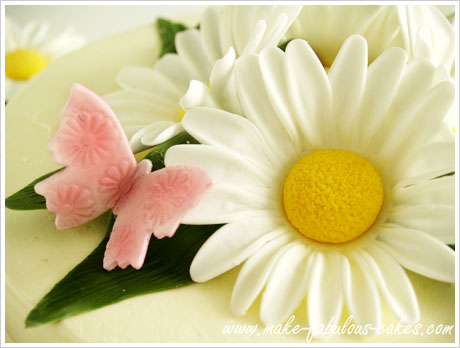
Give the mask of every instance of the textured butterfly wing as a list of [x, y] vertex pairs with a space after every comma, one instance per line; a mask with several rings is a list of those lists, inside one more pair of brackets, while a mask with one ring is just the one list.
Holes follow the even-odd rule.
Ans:
[[114, 206], [118, 202], [124, 191], [128, 191], [132, 181], [137, 172], [148, 171], [145, 167], [145, 163], [137, 165], [125, 135], [117, 118], [108, 105], [96, 93], [76, 83], [72, 88], [70, 95], [62, 113], [61, 123], [58, 130], [48, 145], [55, 162], [67, 166], [64, 170], [36, 184], [35, 191], [46, 198], [46, 204], [48, 209], [56, 213], [56, 226], [60, 229], [72, 228], [93, 219]]
[[130, 192], [121, 199], [114, 212], [117, 216], [106, 250], [103, 263], [105, 269], [110, 270], [117, 266], [124, 268], [130, 265], [137, 269], [141, 267], [144, 261], [149, 241], [152, 234], [157, 238], [170, 237], [174, 234], [185, 214], [198, 203], [201, 198], [213, 184], [211, 177], [205, 172], [197, 167], [185, 166], [172, 166], [147, 174], [136, 179]]

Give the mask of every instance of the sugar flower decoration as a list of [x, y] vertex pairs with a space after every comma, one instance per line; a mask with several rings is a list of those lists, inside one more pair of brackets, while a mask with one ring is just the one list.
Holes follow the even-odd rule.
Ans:
[[69, 29], [56, 36], [49, 35], [49, 27], [47, 23], [31, 22], [21, 28], [15, 21], [5, 16], [5, 97], [7, 101], [23, 87], [29, 79], [42, 70], [49, 64], [61, 56], [69, 52], [82, 46], [85, 41], [83, 37], [75, 34]]
[[[155, 65], [153, 69], [142, 67], [124, 67], [117, 76], [117, 81], [123, 90], [104, 96], [118, 116], [130, 140], [131, 146], [135, 152], [164, 141], [183, 130], [180, 122], [187, 106], [180, 103], [180, 99], [187, 91], [191, 80], [201, 81], [220, 92], [226, 85], [214, 85], [210, 78], [214, 63], [228, 53], [231, 56], [236, 57], [253, 52], [258, 52], [264, 47], [277, 45], [300, 10], [300, 6], [214, 6], [206, 9], [200, 23], [200, 29], [191, 29], [178, 33], [175, 40], [177, 54], [166, 54]], [[228, 73], [227, 65], [222, 66], [216, 65], [214, 73], [217, 77]], [[232, 83], [231, 77], [227, 83]]]
[[421, 57], [430, 59], [435, 66], [443, 65], [447, 71], [451, 71], [454, 61], [455, 38], [453, 26], [438, 7], [423, 5], [375, 5], [333, 6], [316, 5], [304, 7], [290, 29], [288, 35], [293, 38], [301, 38], [307, 40], [325, 66], [330, 66], [346, 38], [353, 34], [360, 34], [366, 38], [369, 48], [369, 60], [372, 61], [384, 51], [389, 48], [395, 46], [404, 48], [408, 54], [410, 60]]
[[355, 35], [346, 40], [332, 64], [328, 75], [313, 49], [303, 40], [294, 40], [287, 46], [286, 53], [273, 46], [240, 58], [235, 64], [235, 83], [244, 114], [237, 115], [211, 107], [196, 107], [186, 112], [182, 126], [202, 144], [173, 146], [166, 154], [165, 165], [194, 165], [203, 169], [213, 177], [215, 185], [184, 218], [184, 223], [195, 224], [228, 223], [210, 237], [194, 258], [190, 271], [193, 281], [205, 282], [243, 263], [232, 294], [231, 309], [236, 315], [244, 315], [261, 292], [260, 317], [265, 324], [276, 324], [286, 320], [306, 296], [309, 325], [316, 333], [321, 324], [336, 324], [345, 303], [357, 324], [378, 327], [381, 322], [380, 293], [397, 316], [407, 323], [418, 322], [420, 313], [415, 292], [403, 268], [443, 282], [454, 282], [454, 251], [445, 244], [454, 243], [454, 176], [444, 176], [454, 171], [454, 143], [433, 141], [454, 99], [454, 87], [451, 81], [435, 82], [435, 68], [428, 60], [416, 59], [407, 65], [408, 55], [403, 49], [394, 47], [384, 52], [368, 66], [368, 51], [365, 38]]
[[[437, 67], [437, 80], [450, 80], [453, 73], [455, 46], [455, 35], [454, 28], [442, 11], [450, 15], [451, 10], [449, 6], [441, 9], [436, 6], [420, 5], [376, 5], [332, 6], [316, 5], [304, 7], [288, 32], [288, 37], [305, 39], [310, 45], [318, 56], [325, 67], [329, 67], [332, 63], [344, 41], [352, 34], [358, 34], [364, 36], [368, 43], [369, 62], [371, 62], [385, 50], [395, 46], [405, 49], [408, 55], [409, 61], [418, 58], [427, 58]], [[453, 141], [453, 128], [455, 124], [455, 112], [451, 110], [449, 117], [446, 121], [442, 137]]]

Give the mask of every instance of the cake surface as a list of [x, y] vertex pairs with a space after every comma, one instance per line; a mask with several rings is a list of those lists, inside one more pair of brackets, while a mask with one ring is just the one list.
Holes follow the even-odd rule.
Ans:
[[[108, 214], [80, 227], [66, 231], [58, 231], [54, 224], [54, 213], [45, 210], [31, 211], [14, 211], [7, 209], [5, 213], [6, 331], [12, 342], [283, 342], [298, 343], [305, 342], [307, 334], [303, 331], [296, 335], [263, 334], [264, 327], [258, 316], [258, 301], [243, 318], [232, 316], [229, 305], [232, 288], [238, 273], [238, 268], [206, 283], [190, 285], [182, 288], [132, 298], [116, 304], [50, 324], [28, 329], [24, 327], [25, 318], [38, 301], [69, 271], [89, 254], [103, 238]], [[159, 54], [159, 40], [155, 27], [151, 25], [130, 31], [92, 44], [61, 59], [48, 67], [6, 106], [5, 131], [5, 195], [9, 196], [43, 174], [59, 168], [53, 161], [46, 146], [60, 123], [60, 113], [73, 83], [78, 82], [101, 95], [118, 90], [115, 80], [116, 73], [125, 65], [139, 65], [151, 67]], [[408, 272], [419, 301], [423, 331], [432, 324], [454, 325], [455, 313], [455, 284], [442, 283]], [[454, 342], [453, 329], [451, 335], [378, 335], [366, 337], [355, 335], [332, 336], [326, 340], [332, 342]], [[296, 318], [292, 324], [308, 328], [304, 300], [295, 313]], [[224, 333], [234, 325], [258, 326], [256, 333], [232, 334]], [[383, 303], [384, 324], [396, 326], [398, 321], [389, 308]], [[342, 325], [348, 314], [344, 314], [338, 325]]]

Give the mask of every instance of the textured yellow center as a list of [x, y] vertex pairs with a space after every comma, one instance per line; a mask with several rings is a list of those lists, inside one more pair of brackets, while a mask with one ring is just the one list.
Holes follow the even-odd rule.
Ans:
[[28, 80], [32, 76], [40, 71], [47, 66], [48, 62], [40, 53], [32, 50], [24, 49], [21, 49], [9, 52], [5, 56], [5, 73], [8, 78], [15, 80]]
[[349, 241], [363, 234], [374, 222], [381, 208], [383, 201], [383, 186], [381, 178], [372, 164], [353, 152], [342, 150], [320, 150], [305, 156], [292, 168], [284, 184], [283, 193], [283, 201], [285, 212], [289, 221], [300, 233], [309, 238], [320, 242], [333, 243], [341, 243]]

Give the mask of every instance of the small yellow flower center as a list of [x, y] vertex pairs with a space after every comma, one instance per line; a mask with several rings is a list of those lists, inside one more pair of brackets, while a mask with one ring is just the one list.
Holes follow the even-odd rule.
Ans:
[[317, 151], [303, 157], [291, 170], [284, 184], [283, 191], [283, 202], [286, 215], [291, 224], [299, 232], [309, 238], [320, 242], [333, 243], [343, 243], [356, 238], [363, 234], [375, 221], [383, 203], [383, 183], [378, 173], [372, 164], [358, 155], [350, 151], [333, 149]]
[[21, 49], [9, 52], [5, 56], [5, 73], [8, 78], [15, 80], [27, 80], [47, 66], [48, 62], [46, 58], [42, 56], [39, 52], [31, 50], [25, 49]]

